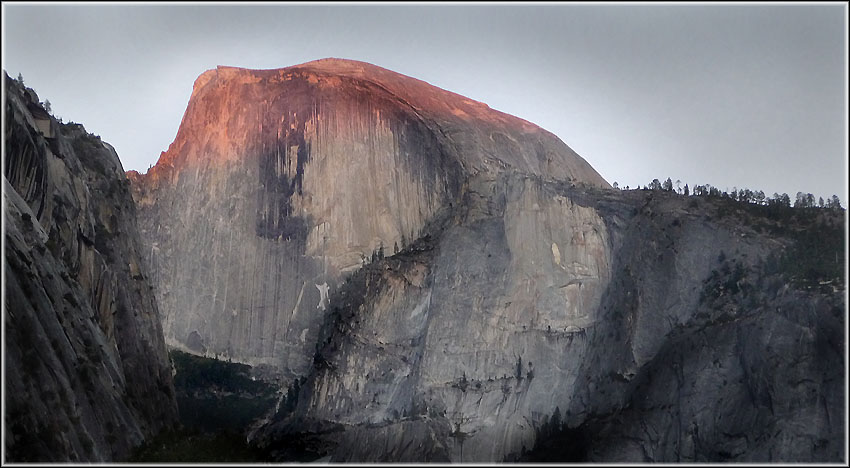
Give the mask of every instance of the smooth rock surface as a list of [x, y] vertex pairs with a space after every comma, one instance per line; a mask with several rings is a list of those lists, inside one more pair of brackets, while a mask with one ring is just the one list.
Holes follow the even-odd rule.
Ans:
[[467, 174], [511, 170], [567, 178], [607, 187], [607, 183], [584, 161], [555, 136], [523, 120], [489, 109], [486, 105], [375, 66], [359, 62], [329, 59], [277, 70], [248, 70], [221, 66], [199, 76], [176, 140], [146, 175], [129, 172], [140, 215], [141, 230], [169, 345], [205, 355], [220, 355], [251, 364], [272, 364], [293, 375], [302, 375], [308, 370], [326, 307], [324, 293], [336, 291], [339, 281], [378, 254], [391, 255], [413, 241], [441, 207], [449, 206], [460, 194]]

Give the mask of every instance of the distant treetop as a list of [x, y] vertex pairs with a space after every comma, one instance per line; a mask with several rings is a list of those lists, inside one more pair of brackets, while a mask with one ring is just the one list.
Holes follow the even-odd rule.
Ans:
[[[745, 188], [739, 189], [735, 188], [728, 193], [708, 184], [696, 185], [691, 188], [686, 184], [682, 188], [680, 179], [675, 181], [675, 189], [672, 179], [668, 177], [663, 183], [656, 178], [642, 188], [638, 187], [634, 190], [649, 190], [673, 192], [686, 196], [702, 196], [726, 198], [745, 203], [767, 206], [792, 207], [792, 203], [789, 195], [774, 193], [772, 197], [768, 196], [761, 190], [755, 191]], [[839, 198], [836, 194], [826, 199], [821, 198], [817, 199], [810, 193], [797, 192], [792, 208], [842, 209]], [[621, 189], [616, 182], [612, 185], [616, 189]], [[630, 190], [627, 185], [624, 190]]]

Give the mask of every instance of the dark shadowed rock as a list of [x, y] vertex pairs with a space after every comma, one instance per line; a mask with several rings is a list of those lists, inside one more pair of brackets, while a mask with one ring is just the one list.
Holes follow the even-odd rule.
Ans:
[[170, 366], [165, 349], [158, 310], [142, 259], [133, 203], [119, 159], [111, 147], [76, 124], [61, 125], [43, 111], [34, 114], [31, 109], [39, 106], [37, 96], [6, 77], [4, 202], [5, 356], [5, 456], [7, 461], [94, 462], [120, 460], [145, 439], [174, 424], [177, 412]]

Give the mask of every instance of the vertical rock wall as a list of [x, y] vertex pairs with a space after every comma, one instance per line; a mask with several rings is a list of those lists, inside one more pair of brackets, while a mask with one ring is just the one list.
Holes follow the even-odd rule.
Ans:
[[118, 157], [110, 146], [75, 124], [61, 125], [51, 118], [49, 124], [56, 130], [54, 139], [41, 134], [29, 109], [39, 105], [37, 95], [6, 77], [6, 106], [4, 196], [5, 238], [5, 290], [6, 452], [8, 461], [112, 461], [127, 457], [132, 447], [176, 422], [177, 411], [172, 380], [157, 307], [142, 261], [134, 207]]
[[[223, 83], [218, 77], [198, 89], [184, 121], [193, 123], [201, 112], [210, 112], [209, 132], [194, 137], [188, 145], [205, 144], [209, 151], [199, 155], [184, 148], [163, 156], [165, 161], [181, 161], [181, 170], [158, 166], [148, 176], [135, 176], [136, 199], [141, 207], [144, 237], [149, 245], [148, 260], [157, 284], [168, 343], [197, 353], [220, 354], [253, 364], [270, 364], [301, 375], [314, 354], [316, 337], [327, 306], [327, 296], [345, 272], [356, 270], [379, 252], [391, 253], [418, 236], [423, 223], [458, 189], [459, 183], [439, 166], [451, 163], [417, 117], [368, 96], [368, 90], [314, 84], [304, 77], [289, 76], [284, 88], [249, 88], [241, 83], [241, 75]], [[227, 153], [212, 136], [219, 131], [237, 140], [235, 153]], [[247, 103], [232, 118], [220, 108], [233, 101]]]
[[[600, 299], [611, 277], [610, 243], [605, 223], [593, 208], [578, 205], [528, 176], [475, 177], [470, 182], [458, 209], [445, 215], [430, 244], [416, 245], [358, 275], [359, 281], [352, 289], [366, 296], [354, 310], [346, 301], [337, 305], [340, 325], [322, 348], [320, 364], [300, 395], [303, 399], [294, 415], [280, 417], [276, 427], [285, 431], [310, 419], [332, 421], [347, 428], [334, 455], [342, 460], [418, 460], [426, 454], [433, 460], [495, 461], [533, 446], [536, 427], [556, 406], [570, 400], [587, 345], [588, 330], [596, 326]], [[389, 427], [384, 432], [371, 429], [374, 425]], [[273, 422], [267, 430], [277, 430]]]
[[[834, 460], [842, 458], [843, 429], [833, 420], [842, 411], [840, 293], [824, 296], [767, 285], [782, 280], [764, 273], [765, 257], [782, 251], [786, 241], [759, 234], [734, 215], [726, 222], [711, 221], [711, 208], [685, 209], [686, 200], [638, 192], [624, 194], [582, 189], [525, 176], [472, 179], [462, 202], [429, 233], [429, 240], [359, 271], [332, 301], [334, 316], [308, 379], [297, 390], [297, 404], [283, 408], [251, 437], [270, 446], [297, 433], [320, 433], [335, 461], [467, 461], [517, 460], [534, 447], [554, 413], [570, 427], [586, 461], [717, 461]], [[707, 300], [726, 270], [744, 272], [735, 281], [742, 292]]]
[[589, 183], [607, 185], [593, 170], [558, 139], [533, 125], [421, 82], [360, 62], [330, 60], [277, 70], [250, 70], [222, 67], [199, 76], [176, 140], [147, 175], [131, 174], [147, 256], [163, 316], [167, 343], [196, 353], [225, 356], [251, 364], [271, 364], [290, 376], [303, 375], [312, 360], [316, 340], [327, 309], [327, 299], [341, 279], [379, 255], [392, 255], [414, 241], [439, 209], [451, 206], [461, 194], [467, 171], [496, 173], [515, 167], [538, 172], [547, 164], [559, 162], [551, 175], [582, 177]]

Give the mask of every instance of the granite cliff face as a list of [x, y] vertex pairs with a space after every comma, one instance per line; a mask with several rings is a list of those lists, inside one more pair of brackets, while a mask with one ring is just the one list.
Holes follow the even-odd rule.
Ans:
[[203, 73], [197, 80], [176, 140], [147, 175], [130, 173], [148, 259], [163, 314], [166, 339], [170, 345], [198, 353], [218, 354], [251, 364], [268, 364], [301, 376], [309, 369], [329, 298], [345, 275], [358, 269], [376, 253], [393, 254], [421, 236], [423, 227], [461, 194], [467, 174], [511, 170], [608, 185], [594, 170], [556, 137], [535, 126], [449, 92], [369, 64], [339, 60], [324, 60], [278, 70], [249, 70], [223, 67]]
[[[563, 422], [566, 430], [553, 443], [573, 447], [550, 461], [642, 462], [657, 461], [834, 461], [843, 459], [845, 288], [828, 285], [817, 291], [790, 285], [789, 276], [769, 265], [793, 240], [758, 230], [751, 215], [715, 200], [691, 200], [677, 195], [646, 191], [627, 192], [582, 188], [525, 175], [506, 174], [489, 181], [474, 176], [460, 206], [431, 232], [431, 237], [359, 271], [330, 299], [333, 309], [311, 372], [288, 392], [295, 396], [251, 436], [271, 448], [278, 441], [307, 433], [321, 441], [333, 460], [540, 461], [524, 454], [537, 446], [553, 418]], [[843, 214], [836, 214], [832, 230], [843, 231]]]
[[113, 148], [76, 124], [61, 125], [42, 109], [34, 92], [5, 77], [6, 101], [4, 196], [5, 239], [4, 264], [5, 292], [5, 448], [7, 461], [92, 462], [123, 460], [143, 440], [176, 422], [177, 411], [171, 373], [157, 308], [142, 260], [134, 206], [121, 164]]
[[653, 191], [614, 191], [590, 166], [553, 135], [529, 123], [421, 82], [368, 64], [330, 59], [277, 70], [248, 70], [220, 67], [199, 76], [176, 141], [146, 175], [129, 174], [168, 344], [202, 354], [217, 354], [276, 369], [291, 383], [276, 411], [254, 429], [250, 440], [272, 449], [278, 441], [304, 437], [335, 461], [495, 461], [520, 459], [541, 441], [553, 418], [564, 421], [576, 440], [584, 440], [579, 461], [698, 461], [839, 460], [843, 454], [844, 290], [812, 291], [784, 285], [788, 278], [766, 266], [793, 243], [792, 237], [755, 230], [752, 219], [713, 200], [694, 201]]

